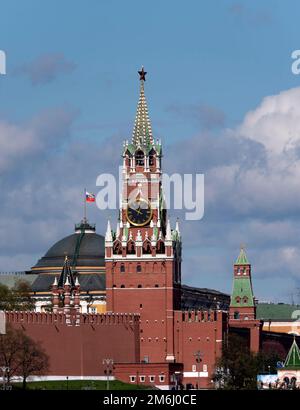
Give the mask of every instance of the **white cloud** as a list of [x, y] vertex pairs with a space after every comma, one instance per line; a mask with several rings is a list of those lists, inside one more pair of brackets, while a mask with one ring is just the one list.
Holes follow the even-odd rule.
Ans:
[[296, 147], [300, 141], [300, 88], [294, 88], [282, 92], [276, 95], [265, 97], [259, 106], [255, 109], [247, 114], [242, 124], [238, 127], [237, 132], [240, 136], [249, 138], [262, 144], [265, 146], [269, 155], [279, 155], [287, 151]]
[[41, 112], [26, 123], [13, 123], [0, 119], [0, 171], [3, 172], [23, 162], [40, 154], [44, 156], [49, 153], [47, 150], [54, 148], [62, 143], [62, 138], [65, 142], [70, 134], [70, 126], [76, 115], [76, 111], [72, 111], [62, 108], [57, 108]]

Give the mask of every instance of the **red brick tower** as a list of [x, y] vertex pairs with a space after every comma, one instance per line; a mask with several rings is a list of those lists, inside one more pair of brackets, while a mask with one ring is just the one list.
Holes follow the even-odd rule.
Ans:
[[231, 327], [248, 328], [250, 331], [250, 344], [251, 350], [256, 352], [259, 350], [260, 336], [260, 321], [256, 319], [256, 306], [252, 288], [251, 269], [251, 265], [246, 255], [245, 250], [241, 248], [240, 253], [234, 265], [234, 273], [233, 288], [229, 311], [229, 324]]
[[162, 144], [153, 138], [144, 91], [144, 85], [146, 73], [143, 68], [139, 71], [140, 79], [140, 93], [132, 139], [130, 143], [125, 140], [123, 151], [123, 181], [119, 221], [115, 234], [111, 228], [109, 220], [105, 239], [107, 312], [134, 313], [140, 313], [141, 322], [140, 331], [141, 360], [153, 362], [175, 361], [174, 346], [174, 310], [180, 309], [181, 291], [181, 243], [178, 223], [172, 232], [164, 204], [161, 178]]

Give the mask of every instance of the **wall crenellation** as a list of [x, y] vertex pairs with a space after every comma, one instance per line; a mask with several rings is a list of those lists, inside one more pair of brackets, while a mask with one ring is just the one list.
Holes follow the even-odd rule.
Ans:
[[22, 324], [24, 323], [29, 324], [59, 324], [64, 325], [75, 324], [84, 325], [123, 324], [131, 325], [139, 322], [139, 314], [126, 313], [122, 314], [77, 314], [79, 313], [71, 314], [44, 312], [40, 313], [36, 312], [22, 311], [7, 311], [6, 314], [7, 323]]

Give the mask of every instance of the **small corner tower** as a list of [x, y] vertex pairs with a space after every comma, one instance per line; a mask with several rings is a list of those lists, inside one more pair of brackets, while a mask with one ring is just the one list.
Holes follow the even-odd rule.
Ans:
[[251, 266], [243, 247], [241, 247], [240, 253], [234, 265], [234, 272], [233, 287], [230, 304], [230, 319], [248, 320], [256, 318], [256, 310], [255, 303], [252, 286], [251, 275]]
[[300, 387], [300, 350], [296, 341], [296, 338], [294, 334], [294, 339], [286, 358], [283, 367], [278, 368], [277, 372], [279, 381], [281, 385], [284, 384], [286, 388], [290, 388], [295, 389]]
[[256, 306], [253, 292], [251, 274], [251, 265], [247, 257], [244, 247], [241, 248], [239, 255], [234, 265], [234, 270], [233, 287], [229, 310], [229, 326], [232, 327], [249, 329], [250, 333], [250, 350], [254, 352], [259, 352], [260, 340], [261, 322], [256, 319]]

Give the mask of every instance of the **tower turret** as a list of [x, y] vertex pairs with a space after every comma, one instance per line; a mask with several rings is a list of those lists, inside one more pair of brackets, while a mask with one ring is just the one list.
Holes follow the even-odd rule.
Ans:
[[256, 315], [256, 310], [255, 303], [252, 286], [251, 273], [251, 265], [248, 260], [247, 256], [243, 247], [241, 247], [239, 255], [234, 265], [234, 272], [233, 287], [230, 304], [230, 318], [244, 320], [255, 319]]
[[234, 265], [234, 270], [233, 287], [229, 310], [229, 327], [244, 328], [249, 329], [249, 346], [252, 352], [259, 352], [261, 328], [262, 323], [256, 319], [256, 309], [255, 300], [253, 294], [251, 274], [251, 265], [248, 259], [244, 248], [241, 247], [239, 255]]

